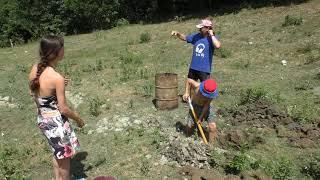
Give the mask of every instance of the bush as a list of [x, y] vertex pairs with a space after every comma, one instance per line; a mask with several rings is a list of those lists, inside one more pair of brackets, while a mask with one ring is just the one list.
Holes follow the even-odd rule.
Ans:
[[146, 43], [150, 41], [151, 39], [151, 35], [147, 32], [143, 33], [141, 33], [140, 36], [140, 43]]
[[23, 166], [23, 161], [32, 153], [31, 149], [23, 148], [19, 149], [8, 144], [6, 144], [1, 146], [0, 151], [0, 180], [1, 178], [8, 179], [25, 179], [24, 175], [26, 171]]
[[99, 100], [99, 97], [96, 97], [89, 100], [90, 105], [89, 106], [89, 110], [90, 114], [96, 117], [100, 115], [102, 113], [101, 108], [102, 104], [103, 106], [103, 102], [100, 98]]
[[267, 162], [262, 166], [265, 171], [275, 179], [280, 180], [290, 179], [290, 177], [294, 176], [295, 169], [294, 164], [288, 159], [283, 157], [272, 161]]
[[288, 113], [295, 121], [303, 123], [308, 123], [312, 122], [315, 117], [317, 117], [317, 110], [313, 107], [316, 106], [312, 103], [308, 101], [306, 101], [306, 102], [298, 104], [299, 105], [288, 106], [287, 111]]
[[236, 174], [238, 174], [243, 171], [252, 169], [252, 167], [256, 168], [256, 161], [255, 161], [248, 155], [244, 153], [240, 153], [240, 154], [235, 156], [231, 162], [227, 165], [226, 170], [227, 173]]
[[143, 64], [140, 56], [139, 56], [127, 51], [127, 52], [121, 55], [120, 57], [120, 61], [125, 65], [141, 65]]
[[313, 159], [309, 162], [307, 166], [306, 166], [302, 169], [302, 173], [303, 173], [313, 178], [314, 179], [320, 179], [320, 154], [316, 156], [315, 155], [314, 159]]
[[222, 153], [224, 152], [220, 152], [216, 150], [212, 150], [210, 156], [210, 160], [209, 165], [210, 163], [211, 167], [219, 167], [219, 166], [221, 167], [225, 165], [226, 158], [224, 154]]
[[128, 20], [124, 18], [121, 18], [117, 20], [116, 26], [118, 27], [125, 26], [130, 24]]
[[121, 16], [129, 20], [130, 22], [137, 23], [140, 21], [150, 21], [157, 15], [158, 1], [156, 0], [119, 0], [120, 4], [121, 4], [120, 8], [120, 12]]
[[90, 32], [94, 30], [108, 29], [116, 25], [119, 13], [120, 4], [117, 0], [101, 1], [74, 0], [65, 0], [65, 4], [66, 12], [68, 16], [69, 20], [66, 28], [67, 28], [66, 32], [69, 34], [73, 34]]
[[301, 25], [303, 21], [302, 18], [303, 17], [295, 17], [287, 15], [285, 18], [284, 23], [281, 25], [284, 27], [290, 26], [294, 26]]
[[242, 105], [255, 102], [260, 100], [264, 100], [267, 99], [267, 91], [264, 89], [260, 87], [258, 88], [249, 88], [244, 91], [241, 92], [240, 97], [241, 95], [240, 104]]

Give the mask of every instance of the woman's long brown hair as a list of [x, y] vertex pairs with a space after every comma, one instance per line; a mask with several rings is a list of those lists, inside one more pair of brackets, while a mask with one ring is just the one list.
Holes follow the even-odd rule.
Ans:
[[47, 67], [49, 66], [49, 62], [56, 59], [61, 49], [64, 45], [64, 39], [61, 37], [53, 35], [50, 35], [43, 37], [40, 42], [39, 55], [40, 53], [40, 61], [37, 65], [37, 70], [36, 77], [32, 80], [30, 82], [30, 88], [32, 92], [36, 92], [38, 91], [40, 86], [39, 81], [40, 76], [46, 68]]

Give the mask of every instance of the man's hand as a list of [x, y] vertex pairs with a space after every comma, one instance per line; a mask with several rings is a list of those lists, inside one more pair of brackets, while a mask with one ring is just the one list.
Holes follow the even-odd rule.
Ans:
[[183, 100], [186, 102], [188, 102], [188, 99], [190, 95], [187, 93], [186, 92], [183, 96]]
[[209, 30], [209, 32], [210, 36], [214, 36], [216, 34], [212, 31], [214, 30]]
[[173, 36], [177, 36], [178, 35], [178, 31], [172, 31], [171, 34]]

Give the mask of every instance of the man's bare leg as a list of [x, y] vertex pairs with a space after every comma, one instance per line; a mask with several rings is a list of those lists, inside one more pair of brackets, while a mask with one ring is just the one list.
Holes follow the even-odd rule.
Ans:
[[216, 123], [212, 122], [213, 123], [209, 123], [208, 127], [209, 125], [209, 142], [212, 143], [216, 140], [217, 136], [217, 130]]

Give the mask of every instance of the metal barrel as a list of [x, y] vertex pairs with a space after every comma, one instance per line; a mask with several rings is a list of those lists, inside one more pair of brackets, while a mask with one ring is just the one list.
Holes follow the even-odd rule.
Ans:
[[168, 110], [173, 109], [178, 107], [178, 78], [177, 74], [171, 73], [160, 73], [155, 75], [155, 103], [157, 109], [162, 110]]

